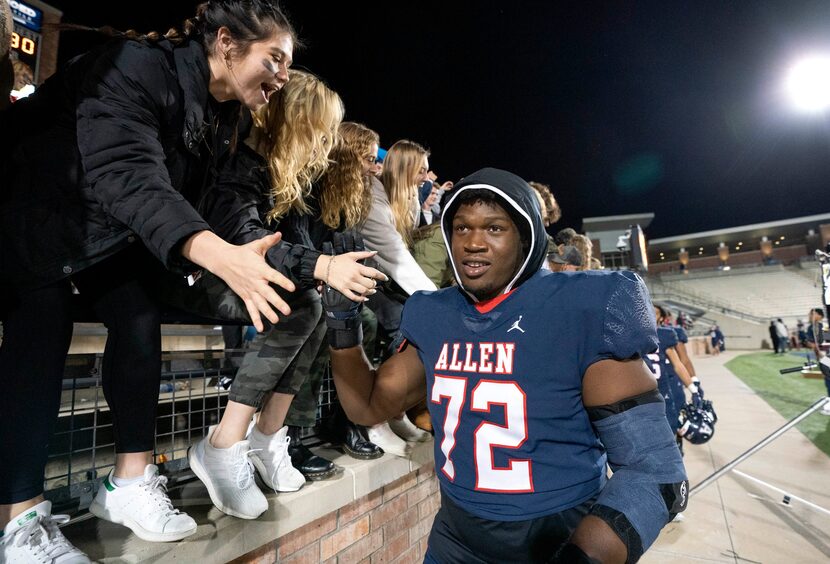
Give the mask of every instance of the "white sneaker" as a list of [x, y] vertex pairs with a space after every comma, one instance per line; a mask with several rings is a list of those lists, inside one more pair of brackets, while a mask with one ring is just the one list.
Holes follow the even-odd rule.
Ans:
[[408, 418], [405, 412], [400, 420], [393, 418], [388, 421], [390, 427], [392, 431], [405, 441], [418, 442], [425, 442], [430, 438], [430, 434], [414, 425]]
[[826, 415], [830, 416], [830, 401], [823, 406], [820, 412], [822, 415]]
[[403, 457], [409, 456], [411, 448], [407, 443], [392, 431], [388, 422], [384, 422], [367, 429], [368, 440], [381, 448], [387, 453]]
[[298, 491], [306, 482], [304, 475], [293, 467], [288, 452], [288, 447], [291, 439], [287, 436], [288, 426], [283, 427], [273, 435], [262, 434], [253, 423], [249, 430], [248, 439], [253, 450], [257, 451], [255, 455], [251, 457], [251, 461], [258, 472], [260, 477], [266, 486], [278, 492], [291, 492]]
[[678, 512], [672, 520], [672, 522], [677, 522], [677, 523], [686, 521], [685, 520], [685, 518], [683, 514]]
[[128, 527], [141, 539], [152, 542], [168, 542], [180, 540], [196, 532], [197, 524], [191, 517], [175, 508], [167, 494], [167, 477], [159, 475], [158, 466], [151, 464], [145, 467], [143, 480], [126, 486], [116, 486], [113, 482], [113, 470], [108, 474], [89, 508], [90, 513], [102, 519]]
[[71, 544], [62, 533], [58, 526], [69, 521], [69, 515], [51, 515], [51, 502], [46, 500], [12, 518], [0, 537], [0, 562], [11, 564], [90, 564], [89, 558], [82, 552]]
[[213, 504], [223, 512], [229, 515], [245, 519], [255, 519], [268, 509], [268, 501], [255, 483], [254, 470], [251, 459], [254, 454], [248, 441], [241, 441], [226, 449], [218, 449], [210, 445], [209, 440], [213, 432], [212, 427], [208, 435], [188, 450], [189, 465], [198, 478], [205, 484]]

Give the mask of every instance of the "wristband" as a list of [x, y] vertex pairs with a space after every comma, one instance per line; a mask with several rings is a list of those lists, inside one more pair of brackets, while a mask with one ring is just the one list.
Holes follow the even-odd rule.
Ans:
[[327, 336], [330, 347], [336, 350], [350, 348], [360, 345], [363, 341], [362, 326], [359, 318], [356, 327], [345, 329], [337, 329], [329, 327], [327, 330]]

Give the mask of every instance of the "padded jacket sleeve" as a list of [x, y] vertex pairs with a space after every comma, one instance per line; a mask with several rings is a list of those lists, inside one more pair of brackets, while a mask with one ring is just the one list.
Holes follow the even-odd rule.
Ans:
[[177, 99], [177, 84], [163, 53], [138, 42], [127, 41], [117, 45], [100, 59], [87, 75], [80, 91], [76, 117], [78, 144], [87, 179], [94, 195], [110, 216], [136, 233], [151, 252], [169, 268], [181, 258], [177, 256], [180, 243], [186, 238], [209, 227], [192, 206], [172, 185], [165, 164], [165, 154], [159, 136], [168, 101]]
[[[259, 158], [246, 146], [242, 146], [236, 155], [229, 160], [220, 172], [216, 184], [209, 189], [201, 205], [204, 216], [215, 233], [232, 244], [242, 245], [269, 235], [275, 232], [266, 227], [263, 219], [270, 209], [268, 191], [267, 172]], [[315, 285], [313, 274], [320, 253], [314, 249], [281, 241], [267, 252], [266, 259], [271, 266], [300, 286], [311, 287]]]

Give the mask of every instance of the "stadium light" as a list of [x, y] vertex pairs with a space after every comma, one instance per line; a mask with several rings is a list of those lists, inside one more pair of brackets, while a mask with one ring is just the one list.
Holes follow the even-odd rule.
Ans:
[[806, 113], [819, 113], [830, 108], [830, 56], [810, 56], [795, 63], [788, 73], [786, 81], [786, 89], [792, 102], [797, 109]]

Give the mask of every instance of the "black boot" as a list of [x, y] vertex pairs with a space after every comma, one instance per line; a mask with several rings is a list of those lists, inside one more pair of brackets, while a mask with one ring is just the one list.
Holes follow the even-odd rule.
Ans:
[[331, 416], [323, 424], [321, 430], [321, 438], [336, 446], [340, 446], [345, 453], [354, 458], [365, 460], [380, 458], [385, 453], [382, 449], [367, 439], [364, 435], [361, 427], [348, 420], [341, 406], [337, 405]]
[[337, 469], [334, 463], [326, 459], [316, 455], [307, 447], [302, 443], [301, 434], [301, 427], [295, 426], [288, 426], [288, 435], [290, 439], [288, 450], [292, 465], [304, 475], [309, 480], [317, 481], [326, 479], [334, 475]]
[[363, 428], [347, 419], [344, 421], [344, 439], [342, 445], [343, 450], [349, 455], [355, 458], [367, 460], [379, 458], [384, 455], [383, 449], [366, 439], [363, 433]]

